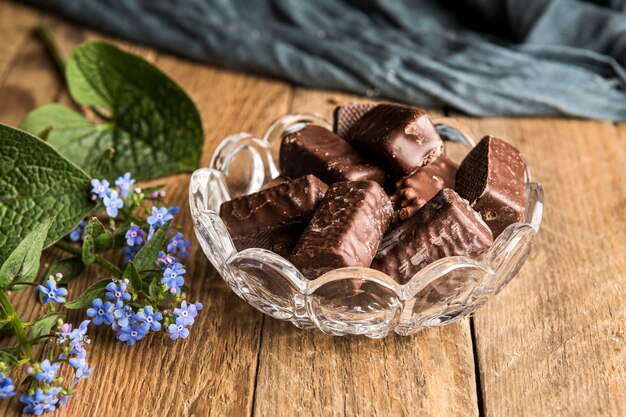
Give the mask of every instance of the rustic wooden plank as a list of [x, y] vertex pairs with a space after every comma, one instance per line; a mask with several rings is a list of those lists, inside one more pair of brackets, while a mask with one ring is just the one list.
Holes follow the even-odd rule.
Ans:
[[531, 256], [517, 278], [489, 304], [474, 316], [484, 416], [611, 416], [626, 415], [626, 362], [625, 331], [626, 311], [623, 307], [626, 296], [626, 184], [623, 179], [626, 162], [626, 126], [619, 126], [621, 137], [617, 138], [615, 125], [603, 122], [545, 119], [462, 119], [480, 135], [490, 133], [508, 140], [520, 149], [526, 157], [534, 177], [545, 186], [545, 212], [543, 225]]
[[[254, 416], [400, 416], [418, 415], [439, 416], [474, 416], [478, 414], [471, 338], [467, 319], [446, 327], [426, 330], [412, 337], [390, 336], [381, 340], [371, 340], [364, 337], [332, 337], [317, 331], [302, 331], [287, 323], [267, 318], [264, 322], [254, 410]], [[336, 103], [355, 99], [346, 95], [297, 89], [291, 112], [316, 112], [329, 116]]]
[[2, 22], [0, 26], [0, 83], [1, 85], [9, 69], [25, 43], [40, 20], [40, 14], [33, 9], [17, 3], [5, 1], [0, 3], [0, 18]]

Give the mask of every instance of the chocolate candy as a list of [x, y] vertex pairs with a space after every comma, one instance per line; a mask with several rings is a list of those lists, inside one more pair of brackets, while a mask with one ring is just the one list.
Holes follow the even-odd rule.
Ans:
[[525, 162], [521, 154], [516, 148], [493, 136], [486, 136], [470, 152], [462, 162], [456, 175], [456, 182], [455, 189], [461, 196], [469, 201], [474, 209], [479, 212], [496, 238], [509, 225], [523, 220], [526, 203], [525, 182]]
[[286, 177], [282, 175], [280, 175], [275, 178], [272, 179], [268, 182], [262, 186], [261, 190], [262, 190], [274, 187], [278, 185], [289, 181], [289, 178]]
[[226, 226], [237, 249], [241, 250], [251, 247], [259, 247], [272, 250], [277, 234], [288, 232], [298, 234], [304, 229], [312, 217], [328, 188], [327, 185], [312, 175], [307, 175], [252, 194], [239, 197], [223, 203], [220, 208], [220, 215]]
[[329, 184], [341, 181], [371, 180], [380, 183], [384, 182], [385, 173], [380, 167], [369, 163], [347, 142], [328, 130], [320, 126], [310, 124], [300, 130], [287, 135], [282, 139], [279, 156], [281, 172], [288, 177], [296, 177], [308, 174], [312, 174]]
[[389, 275], [401, 284], [408, 282], [416, 273], [427, 265], [443, 257], [463, 255], [471, 257], [475, 257], [490, 246], [493, 241], [491, 232], [478, 213], [471, 208], [466, 200], [462, 199], [455, 191], [446, 188], [442, 190], [422, 207], [414, 216], [385, 236], [371, 267]]
[[339, 137], [346, 138], [349, 131], [356, 121], [358, 121], [363, 115], [376, 106], [376, 103], [368, 102], [352, 102], [336, 107], [333, 114], [333, 130]]
[[338, 182], [330, 187], [313, 218], [304, 232], [291, 255], [291, 262], [309, 279], [314, 279], [333, 269], [350, 266], [369, 267], [388, 225], [392, 214], [392, 205], [381, 186], [372, 181]]
[[448, 188], [454, 188], [455, 182], [455, 177], [458, 165], [446, 157], [442, 155], [438, 159], [427, 165], [418, 169], [412, 174], [399, 180], [396, 184], [396, 192], [391, 197], [391, 201], [394, 202], [397, 211], [396, 213], [400, 221], [405, 221], [416, 213], [424, 204], [438, 193], [441, 189]]
[[402, 176], [411, 174], [418, 168], [431, 162], [441, 155], [443, 148], [443, 143], [435, 127], [425, 112], [420, 109], [404, 106], [389, 104], [380, 104], [369, 111], [353, 124], [346, 139], [357, 148], [368, 154], [374, 160], [379, 162], [394, 173]]

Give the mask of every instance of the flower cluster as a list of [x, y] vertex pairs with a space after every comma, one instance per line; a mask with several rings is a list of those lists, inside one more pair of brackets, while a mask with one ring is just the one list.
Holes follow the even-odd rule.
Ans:
[[[46, 412], [51, 412], [67, 403], [68, 399], [75, 393], [74, 389], [77, 383], [90, 375], [91, 369], [86, 361], [87, 355], [86, 348], [90, 341], [87, 335], [87, 330], [90, 320], [84, 320], [76, 329], [70, 324], [58, 319], [55, 332], [51, 335], [41, 335], [45, 338], [51, 337], [56, 340], [50, 353], [50, 358], [39, 362], [30, 360], [27, 370], [27, 382], [31, 383], [29, 389], [20, 396], [20, 401], [25, 404], [22, 412], [40, 415]], [[67, 295], [67, 289], [58, 286], [58, 282], [64, 277], [58, 272], [55, 276], [49, 276], [45, 285], [38, 285], [38, 290], [42, 295], [42, 300], [44, 304], [50, 305], [49, 309], [52, 314], [56, 309], [51, 303], [63, 304]], [[4, 374], [4, 367], [0, 373], [0, 398], [6, 398], [15, 395], [15, 388], [12, 380]], [[68, 366], [73, 372], [74, 376], [72, 380], [67, 382], [59, 374], [62, 366]]]
[[[131, 178], [130, 173], [127, 172], [115, 181], [116, 188], [111, 188], [110, 183], [105, 179], [100, 180], [96, 179], [92, 179], [91, 183], [92, 187], [92, 195], [94, 200], [100, 198], [105, 208], [107, 215], [113, 218], [117, 217], [120, 209], [124, 206], [124, 200], [128, 196], [135, 181], [135, 180]], [[135, 193], [139, 194], [142, 190], [136, 187]]]
[[[185, 268], [181, 261], [189, 256], [190, 241], [185, 239], [183, 233], [171, 228], [152, 269], [138, 271], [140, 282], [132, 282], [127, 278], [113, 278], [107, 286], [103, 296], [94, 299], [87, 313], [95, 325], [107, 325], [116, 333], [119, 340], [129, 345], [133, 345], [151, 332], [165, 331], [171, 339], [186, 338], [189, 334], [189, 329], [202, 306], [199, 302], [187, 304], [184, 283]], [[102, 200], [112, 225], [118, 230], [124, 231], [124, 246], [122, 250], [125, 265], [133, 261], [143, 246], [152, 239], [157, 231], [169, 224], [179, 210], [177, 206], [167, 207], [161, 205], [165, 192], [161, 190], [153, 191], [147, 198], [140, 188], [135, 188], [135, 195], [129, 193], [135, 181], [128, 173], [114, 181], [118, 189], [112, 189], [106, 180], [92, 179], [92, 193], [94, 198]], [[149, 206], [144, 205], [147, 199], [153, 204]], [[120, 202], [113, 203], [116, 198]]]

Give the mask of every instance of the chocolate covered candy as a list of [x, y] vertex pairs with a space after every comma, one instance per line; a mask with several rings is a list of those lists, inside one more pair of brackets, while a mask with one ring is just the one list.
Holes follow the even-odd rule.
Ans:
[[310, 124], [300, 130], [287, 135], [282, 139], [279, 156], [281, 172], [288, 177], [296, 177], [308, 174], [312, 174], [329, 184], [341, 181], [348, 181], [370, 180], [380, 183], [384, 181], [385, 173], [381, 168], [368, 162], [347, 142], [328, 130], [320, 126]]
[[525, 182], [525, 162], [523, 156], [516, 148], [493, 136], [485, 136], [470, 152], [462, 162], [457, 172], [455, 188], [459, 195], [468, 200], [474, 209], [479, 212], [496, 238], [509, 225], [523, 220], [526, 203]]
[[271, 250], [275, 249], [277, 234], [288, 233], [295, 233], [296, 235], [304, 229], [312, 217], [328, 188], [327, 185], [313, 175], [307, 175], [252, 194], [239, 197], [223, 203], [220, 208], [220, 215], [226, 226], [237, 249], [241, 250], [252, 247], [259, 247]]
[[309, 279], [314, 279], [333, 269], [350, 266], [369, 267], [388, 225], [392, 214], [392, 204], [380, 185], [373, 181], [338, 182], [330, 187], [313, 218], [302, 235], [290, 257], [293, 264]]
[[358, 121], [363, 115], [376, 106], [376, 103], [368, 102], [353, 102], [341, 105], [335, 108], [333, 115], [333, 130], [339, 137], [346, 138], [349, 131], [356, 121]]
[[389, 275], [401, 284], [408, 282], [416, 273], [427, 265], [439, 259], [446, 257], [463, 255], [471, 257], [475, 257], [490, 246], [493, 241], [491, 232], [478, 213], [471, 208], [468, 202], [460, 197], [455, 191], [446, 188], [440, 191], [435, 197], [430, 200], [410, 219], [386, 235], [372, 263], [371, 267]]
[[396, 208], [396, 213], [399, 221], [405, 221], [412, 216], [428, 201], [438, 193], [441, 189], [448, 188], [454, 188], [457, 169], [458, 165], [447, 157], [442, 155], [438, 159], [427, 165], [418, 169], [412, 174], [399, 180], [396, 184], [396, 192], [390, 197]]
[[374, 161], [378, 161], [389, 170], [398, 175], [408, 175], [412, 173], [418, 168], [431, 162], [441, 155], [443, 148], [443, 143], [435, 127], [426, 113], [420, 109], [405, 106], [390, 104], [380, 104], [370, 110], [354, 123], [347, 136], [347, 140], [357, 148], [368, 154]]

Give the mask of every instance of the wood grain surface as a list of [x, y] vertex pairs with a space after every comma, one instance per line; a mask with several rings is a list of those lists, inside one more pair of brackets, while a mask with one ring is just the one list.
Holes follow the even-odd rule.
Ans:
[[[626, 310], [623, 306], [626, 298], [626, 126], [602, 122], [548, 119], [476, 119], [459, 117], [479, 135], [490, 133], [510, 141], [525, 154], [535, 179], [543, 183], [546, 194], [546, 210], [541, 232], [528, 262], [510, 286], [471, 319], [441, 328], [426, 330], [412, 337], [390, 336], [380, 341], [357, 337], [331, 337], [315, 331], [302, 331], [287, 323], [262, 316], [228, 290], [194, 242], [188, 265], [192, 299], [199, 299], [205, 306], [188, 340], [176, 342], [155, 335], [130, 348], [116, 341], [106, 328], [93, 332], [90, 354], [93, 376], [79, 385], [79, 393], [59, 415], [80, 416], [412, 416], [626, 416]], [[155, 63], [185, 89], [198, 106], [206, 132], [202, 163], [206, 165], [219, 141], [230, 133], [247, 131], [260, 135], [272, 120], [288, 112], [315, 112], [329, 116], [334, 105], [354, 98], [344, 94], [296, 88], [286, 83], [217, 69], [122, 42], [113, 41]], [[72, 103], [41, 43], [31, 33], [39, 23], [49, 24], [66, 54], [77, 44], [88, 39], [110, 39], [24, 6], [0, 1], [0, 122], [15, 125], [34, 107], [48, 102]], [[193, 236], [187, 202], [188, 174], [179, 174], [153, 182], [166, 184], [169, 203], [182, 206], [178, 219], [188, 236]], [[20, 315], [27, 319], [42, 310], [25, 291], [13, 297]], [[70, 291], [80, 291], [105, 273], [95, 265]], [[22, 405], [15, 399], [0, 401], [0, 415], [18, 415]], [[79, 321], [81, 312], [71, 315]]]

